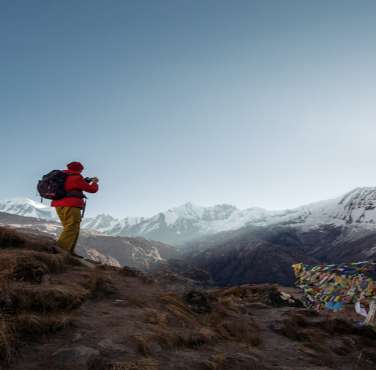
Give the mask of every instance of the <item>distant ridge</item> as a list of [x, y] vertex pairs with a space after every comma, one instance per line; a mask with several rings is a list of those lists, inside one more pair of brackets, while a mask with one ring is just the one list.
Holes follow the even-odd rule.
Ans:
[[[202, 207], [189, 202], [182, 205], [157, 214], [151, 217], [129, 217], [118, 219], [106, 214], [84, 219], [82, 227], [112, 236], [140, 236], [174, 245], [181, 245], [208, 236], [223, 232], [235, 230], [248, 226], [264, 226], [280, 224], [289, 225], [287, 224], [298, 225], [305, 228], [310, 228], [316, 225], [337, 225], [352, 224], [372, 229], [376, 227], [376, 187], [359, 187], [339, 197], [310, 204], [290, 210], [270, 211], [257, 207], [241, 210], [232, 205], [226, 204], [215, 205], [210, 207]], [[35, 217], [48, 220], [56, 220], [55, 213], [50, 207], [26, 198], [16, 198], [0, 202], [0, 212], [4, 212], [24, 216]]]

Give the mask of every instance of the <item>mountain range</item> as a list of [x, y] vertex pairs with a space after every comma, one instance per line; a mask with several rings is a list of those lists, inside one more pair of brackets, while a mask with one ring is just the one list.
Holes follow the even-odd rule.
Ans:
[[[269, 211], [258, 208], [240, 210], [230, 205], [218, 205], [211, 207], [199, 207], [190, 203], [162, 212], [151, 218], [126, 219], [118, 220], [108, 215], [102, 215], [84, 220], [84, 229], [79, 240], [80, 252], [92, 258], [115, 265], [129, 265], [145, 270], [168, 267], [170, 270], [190, 278], [198, 273], [206, 280], [220, 286], [248, 283], [278, 283], [284, 285], [294, 284], [294, 277], [291, 267], [292, 263], [301, 262], [309, 264], [332, 263], [376, 259], [376, 188], [358, 188], [340, 197], [303, 206], [295, 209], [282, 211]], [[56, 235], [59, 231], [60, 224], [53, 221], [54, 214], [49, 207], [36, 204], [30, 199], [0, 202], [0, 210], [8, 213], [0, 213], [0, 224], [36, 230]], [[36, 215], [52, 219], [35, 218]], [[24, 217], [31, 214], [34, 218]], [[12, 215], [8, 212], [20, 214]]]
[[[224, 204], [207, 207], [199, 206], [189, 203], [159, 213], [151, 217], [127, 217], [118, 219], [106, 214], [100, 214], [95, 217], [85, 218], [82, 225], [84, 229], [88, 229], [110, 236], [123, 236], [142, 237], [177, 246], [181, 246], [219, 233], [236, 230], [249, 226], [268, 227], [274, 225], [297, 225], [306, 230], [322, 225], [357, 225], [369, 229], [376, 229], [376, 188], [370, 187], [360, 187], [334, 199], [322, 201], [293, 209], [278, 211], [271, 211], [256, 207], [240, 210], [232, 205]], [[26, 198], [17, 198], [0, 202], [0, 212], [10, 213], [22, 216], [38, 218], [53, 221], [57, 220], [54, 210], [48, 206]]]

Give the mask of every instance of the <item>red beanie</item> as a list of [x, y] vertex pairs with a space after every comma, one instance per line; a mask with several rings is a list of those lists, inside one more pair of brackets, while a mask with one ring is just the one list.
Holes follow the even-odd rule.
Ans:
[[68, 164], [67, 163], [67, 168], [72, 171], [83, 172], [81, 171], [85, 168], [84, 167], [80, 162], [72, 162]]

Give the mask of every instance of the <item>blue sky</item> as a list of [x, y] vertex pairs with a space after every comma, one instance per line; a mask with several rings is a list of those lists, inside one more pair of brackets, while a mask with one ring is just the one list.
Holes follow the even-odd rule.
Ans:
[[88, 213], [111, 213], [117, 216], [134, 215], [150, 215], [188, 201], [198, 204], [232, 203], [242, 208], [254, 206], [276, 209], [292, 207], [341, 194], [357, 186], [373, 186], [376, 181], [374, 141], [376, 136], [375, 72], [376, 58], [376, 2], [371, 0], [283, 0], [136, 0], [87, 1], [79, 0], [0, 0], [0, 124], [1, 176], [0, 199], [20, 196], [35, 197], [35, 183], [42, 174], [74, 160], [83, 161], [89, 175], [97, 175], [101, 181], [101, 191], [90, 200]]

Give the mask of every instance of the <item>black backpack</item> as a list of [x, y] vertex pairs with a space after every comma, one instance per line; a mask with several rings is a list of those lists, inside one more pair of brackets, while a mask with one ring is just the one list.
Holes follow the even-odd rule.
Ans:
[[43, 198], [53, 200], [58, 200], [63, 198], [67, 196], [67, 192], [66, 192], [64, 187], [66, 178], [70, 175], [60, 170], [54, 170], [43, 176], [41, 180], [38, 182], [37, 189], [42, 199]]

